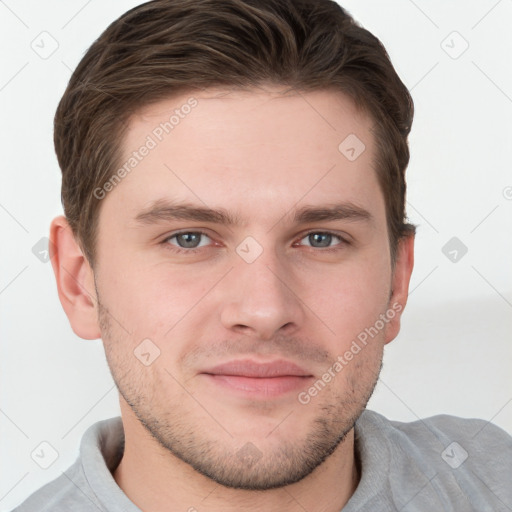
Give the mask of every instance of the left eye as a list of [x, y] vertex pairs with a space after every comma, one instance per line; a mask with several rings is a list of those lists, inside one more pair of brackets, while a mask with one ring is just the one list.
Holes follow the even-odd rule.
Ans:
[[332, 233], [326, 232], [314, 232], [310, 233], [300, 240], [307, 240], [308, 244], [303, 244], [316, 248], [322, 248], [331, 247], [331, 241], [336, 240], [339, 242], [333, 245], [338, 245], [344, 241], [338, 236]]
[[[184, 249], [194, 249], [206, 245], [211, 241], [209, 237], [205, 234], [200, 232], [184, 232], [173, 235], [166, 240], [168, 243], [175, 239], [176, 243], [172, 243], [172, 244]], [[201, 237], [206, 238], [207, 241], [201, 240]]]

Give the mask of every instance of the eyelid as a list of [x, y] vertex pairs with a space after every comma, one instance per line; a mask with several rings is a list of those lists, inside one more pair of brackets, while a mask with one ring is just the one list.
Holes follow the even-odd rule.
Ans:
[[170, 240], [181, 234], [185, 234], [190, 233], [203, 235], [213, 241], [213, 238], [205, 231], [201, 229], [182, 229], [172, 233], [166, 236], [160, 243], [167, 246], [172, 246], [172, 250], [179, 252], [185, 252], [189, 253], [203, 249], [209, 245], [196, 247], [197, 248], [184, 248], [179, 246], [175, 244], [169, 243]]
[[[171, 246], [171, 250], [178, 253], [192, 253], [209, 248], [211, 244], [200, 246], [193, 248], [184, 248], [175, 244], [169, 243], [169, 240], [181, 234], [190, 233], [199, 234], [208, 238], [213, 242], [213, 237], [203, 229], [197, 228], [195, 229], [184, 229], [173, 232], [165, 237], [162, 241], [161, 244], [168, 247]], [[351, 243], [347, 236], [331, 230], [312, 229], [300, 234], [292, 245], [293, 246], [311, 234], [317, 233], [330, 235], [339, 239], [339, 243], [328, 247], [314, 247], [310, 245], [301, 245], [312, 249], [321, 251], [336, 250], [339, 246], [348, 245]]]
[[348, 236], [345, 236], [337, 232], [329, 230], [316, 229], [312, 229], [300, 235], [300, 237], [296, 239], [300, 241], [302, 240], [311, 234], [317, 233], [330, 235], [339, 239], [341, 241], [333, 246], [322, 248], [307, 246], [305, 247], [310, 247], [314, 249], [319, 249], [324, 250], [333, 249], [339, 246], [343, 245], [347, 245], [351, 243], [348, 238]]

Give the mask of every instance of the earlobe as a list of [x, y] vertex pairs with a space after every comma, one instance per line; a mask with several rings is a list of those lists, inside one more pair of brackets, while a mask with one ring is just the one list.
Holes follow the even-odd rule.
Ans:
[[52, 267], [55, 275], [59, 298], [73, 330], [78, 336], [84, 339], [97, 339], [101, 336], [98, 323], [96, 291], [94, 285], [94, 277], [92, 269], [77, 242], [65, 217], [60, 215], [52, 221], [50, 231], [50, 246]]
[[391, 286], [392, 292], [389, 303], [389, 308], [395, 311], [395, 315], [390, 321], [387, 326], [385, 344], [391, 342], [398, 334], [400, 330], [400, 319], [407, 302], [410, 280], [414, 264], [414, 234], [402, 238], [398, 243], [397, 252], [397, 257], [393, 274]]

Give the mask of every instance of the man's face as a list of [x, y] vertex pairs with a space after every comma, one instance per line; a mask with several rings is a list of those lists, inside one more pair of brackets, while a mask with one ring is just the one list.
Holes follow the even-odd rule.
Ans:
[[[279, 91], [226, 92], [211, 89], [195, 96], [194, 107], [181, 109], [168, 134], [162, 126], [192, 95], [159, 102], [133, 116], [123, 144], [124, 154], [120, 167], [137, 151], [125, 178], [102, 199], [94, 274], [100, 307], [98, 313], [108, 362], [122, 396], [123, 412], [140, 421], [167, 450], [199, 471], [226, 486], [261, 489], [279, 486], [302, 479], [334, 451], [364, 408], [378, 378], [384, 344], [394, 337], [397, 319], [389, 320], [393, 286], [384, 201], [372, 163], [375, 149], [370, 120], [356, 111], [348, 99], [333, 92], [282, 95]], [[219, 210], [224, 216], [189, 211], [185, 208]], [[352, 350], [350, 361], [343, 355]]]

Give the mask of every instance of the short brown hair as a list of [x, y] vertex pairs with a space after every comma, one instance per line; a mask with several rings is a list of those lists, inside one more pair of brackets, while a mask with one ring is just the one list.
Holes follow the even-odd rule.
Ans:
[[250, 88], [269, 84], [282, 85], [302, 91], [333, 89], [344, 93], [373, 120], [377, 151], [375, 166], [385, 201], [391, 256], [394, 263], [399, 238], [415, 232], [414, 226], [405, 222], [405, 172], [409, 159], [408, 138], [413, 118], [413, 104], [411, 96], [393, 68], [386, 50], [376, 37], [356, 23], [344, 9], [332, 0], [155, 0], [143, 4], [129, 11], [112, 23], [90, 47], [73, 74], [56, 112], [54, 138], [57, 156], [62, 172], [62, 201], [66, 217], [89, 262], [93, 265], [100, 201], [93, 192], [107, 182], [119, 164], [122, 139], [127, 121], [133, 112], [148, 104], [187, 91], [215, 86]]

